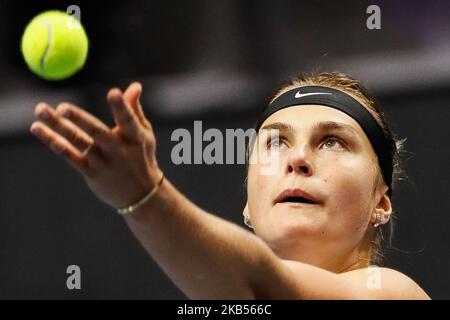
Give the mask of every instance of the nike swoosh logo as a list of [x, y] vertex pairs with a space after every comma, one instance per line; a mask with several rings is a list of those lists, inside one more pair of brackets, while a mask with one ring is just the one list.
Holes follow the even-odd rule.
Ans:
[[295, 95], [295, 98], [300, 98], [305, 96], [316, 95], [329, 95], [332, 93], [323, 93], [319, 92], [313, 93], [315, 92], [311, 93], [307, 93], [301, 94], [299, 90]]

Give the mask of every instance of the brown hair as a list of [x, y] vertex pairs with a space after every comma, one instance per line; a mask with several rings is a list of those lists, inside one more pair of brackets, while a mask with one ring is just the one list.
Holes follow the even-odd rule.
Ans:
[[[317, 74], [306, 74], [293, 78], [278, 89], [269, 101], [272, 102], [283, 93], [295, 88], [312, 85], [328, 87], [340, 90], [350, 95], [361, 103], [372, 115], [383, 130], [386, 137], [390, 140], [394, 141], [397, 149], [393, 158], [393, 170], [392, 183], [391, 187], [394, 191], [398, 181], [402, 180], [404, 173], [399, 155], [405, 141], [396, 139], [391, 131], [384, 114], [380, 111], [377, 103], [374, 99], [361, 84], [359, 81], [346, 74], [338, 72], [322, 72]], [[393, 224], [394, 212], [392, 212], [389, 222], [378, 227], [371, 240], [370, 259], [369, 264], [375, 264], [380, 266], [384, 264], [384, 252], [383, 248], [391, 246], [393, 231]], [[376, 178], [373, 191], [374, 193], [383, 185], [384, 181], [380, 166], [376, 165]], [[248, 146], [247, 144], [246, 156], [248, 161], [250, 155]]]

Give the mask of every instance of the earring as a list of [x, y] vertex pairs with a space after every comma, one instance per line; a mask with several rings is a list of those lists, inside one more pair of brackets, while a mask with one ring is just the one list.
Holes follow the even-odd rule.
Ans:
[[382, 217], [381, 216], [381, 212], [377, 211], [376, 216], [376, 220], [374, 224], [373, 225], [375, 228], [379, 226], [381, 222]]
[[252, 226], [248, 216], [246, 215], [244, 215], [244, 224], [248, 227], [252, 229], [253, 229], [253, 226]]
[[386, 214], [383, 216], [380, 210], [376, 214], [376, 220], [374, 224], [373, 225], [375, 228], [379, 226], [380, 225], [387, 223], [389, 220], [389, 218], [390, 214]]

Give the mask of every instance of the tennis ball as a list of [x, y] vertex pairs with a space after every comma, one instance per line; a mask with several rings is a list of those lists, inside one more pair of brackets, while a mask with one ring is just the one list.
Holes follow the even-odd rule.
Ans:
[[22, 37], [21, 48], [23, 56], [28, 66], [34, 73], [43, 78], [49, 80], [58, 80], [70, 77], [82, 68], [86, 60], [88, 51], [88, 38], [80, 22], [72, 16], [62, 11], [46, 11], [33, 18], [26, 28]]

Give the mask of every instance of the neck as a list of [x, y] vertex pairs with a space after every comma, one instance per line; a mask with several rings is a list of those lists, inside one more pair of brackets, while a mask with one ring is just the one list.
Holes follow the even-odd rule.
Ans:
[[337, 273], [341, 273], [348, 272], [354, 270], [363, 268], [367, 268], [370, 264], [370, 258], [372, 254], [372, 247], [370, 246], [370, 242], [365, 242], [364, 245], [355, 248], [349, 256], [350, 257], [343, 262], [340, 266], [337, 266], [336, 270], [338, 270]]

